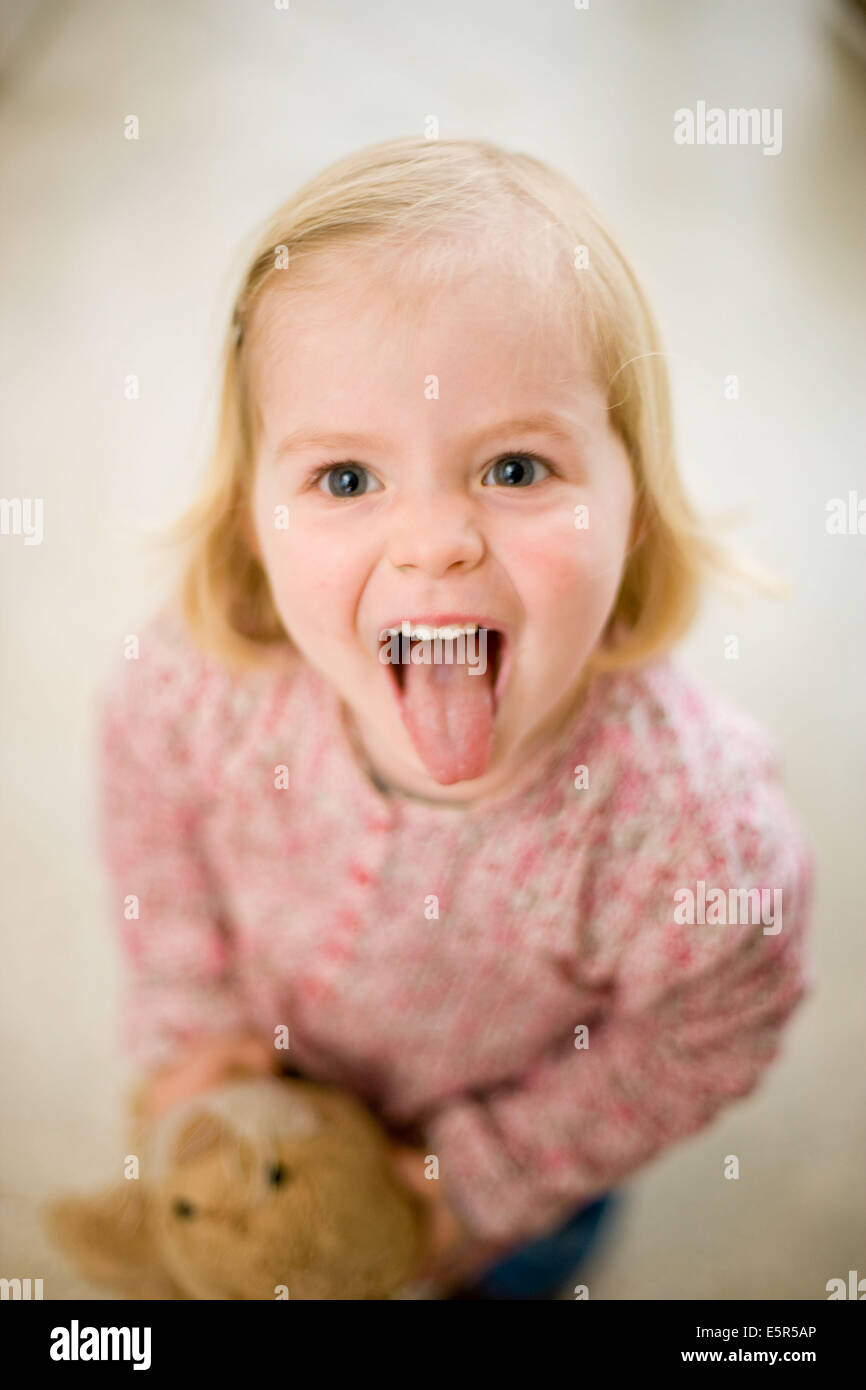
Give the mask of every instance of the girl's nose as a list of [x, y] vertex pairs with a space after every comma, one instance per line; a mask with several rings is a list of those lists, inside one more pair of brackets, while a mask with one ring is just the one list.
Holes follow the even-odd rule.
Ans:
[[404, 499], [401, 506], [392, 514], [392, 523], [388, 538], [386, 554], [396, 568], [402, 570], [417, 569], [432, 578], [441, 578], [454, 564], [470, 570], [478, 563], [484, 552], [484, 542], [472, 518], [470, 503], [458, 498], [432, 497], [428, 494], [411, 501]]

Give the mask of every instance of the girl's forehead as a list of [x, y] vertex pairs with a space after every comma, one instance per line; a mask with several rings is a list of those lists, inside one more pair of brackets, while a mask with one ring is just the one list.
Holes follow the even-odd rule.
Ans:
[[395, 332], [374, 313], [367, 323], [347, 317], [344, 330], [301, 331], [275, 343], [273, 351], [262, 359], [253, 385], [265, 438], [274, 446], [286, 435], [303, 428], [405, 437], [422, 429], [432, 437], [468, 434], [484, 422], [546, 412], [580, 413], [601, 405], [601, 396], [581, 358], [556, 339], [545, 341], [527, 331], [514, 314], [506, 323], [495, 316], [478, 325], [460, 314], [434, 313], [424, 321], [408, 317]]
[[[587, 373], [590, 342], [576, 307], [566, 302], [567, 286], [542, 284], [495, 259], [476, 261], [469, 266], [432, 264], [431, 274], [417, 273], [416, 264], [391, 263], [380, 255], [352, 260], [335, 256], [312, 278], [300, 272], [295, 281], [277, 279], [264, 290], [254, 312], [249, 348], [259, 377], [324, 362], [334, 367], [354, 357], [370, 368], [376, 361], [421, 356], [427, 351], [454, 361], [497, 359], [530, 369], [534, 361], [539, 370]], [[436, 362], [429, 362], [429, 372], [436, 373]]]

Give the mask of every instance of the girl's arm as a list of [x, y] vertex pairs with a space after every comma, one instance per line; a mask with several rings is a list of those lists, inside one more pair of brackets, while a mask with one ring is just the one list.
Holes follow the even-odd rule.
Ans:
[[186, 1063], [185, 1055], [208, 1040], [245, 1039], [251, 1030], [233, 978], [231, 924], [225, 919], [216, 882], [202, 842], [203, 784], [195, 766], [191, 728], [213, 696], [206, 663], [194, 660], [161, 618], [152, 619], [142, 632], [140, 657], [122, 662], [107, 687], [100, 706], [98, 727], [100, 824], [103, 857], [110, 887], [110, 919], [116, 924], [124, 967], [124, 998], [121, 1020], [121, 1045], [136, 1066], [162, 1075]]
[[205, 1037], [187, 1046], [174, 1062], [148, 1075], [136, 1089], [132, 1108], [137, 1117], [147, 1119], [160, 1115], [195, 1095], [239, 1075], [270, 1074], [279, 1068], [274, 1050], [265, 1039], [252, 1034], [227, 1034], [221, 1037]]
[[[614, 1186], [672, 1144], [704, 1128], [727, 1103], [752, 1091], [779, 1049], [784, 1023], [813, 984], [805, 940], [813, 885], [813, 856], [780, 791], [767, 781], [754, 790], [748, 809], [720, 829], [718, 819], [682, 825], [684, 849], [662, 871], [652, 846], [642, 846], [618, 878], [615, 863], [603, 887], [628, 917], [636, 910], [639, 924], [627, 934], [614, 976], [614, 998], [608, 1015], [598, 1024], [575, 1015], [574, 1026], [589, 1022], [588, 1048], [576, 1048], [574, 1037], [564, 1036], [520, 1079], [478, 1095], [458, 1097], [430, 1117], [425, 1130], [426, 1149], [439, 1157], [441, 1180], [463, 1222], [480, 1240], [529, 1240], [560, 1226], [578, 1206]], [[781, 889], [782, 930], [765, 934], [762, 925], [674, 924], [675, 893], [701, 880], [713, 887]], [[658, 850], [671, 858], [671, 827], [659, 817]]]

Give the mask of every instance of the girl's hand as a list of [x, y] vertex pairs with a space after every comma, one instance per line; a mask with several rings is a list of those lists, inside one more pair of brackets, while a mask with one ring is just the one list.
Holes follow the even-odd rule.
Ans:
[[391, 1162], [400, 1180], [427, 1202], [430, 1234], [426, 1261], [416, 1277], [421, 1281], [429, 1280], [446, 1290], [469, 1282], [503, 1255], [507, 1247], [478, 1240], [466, 1229], [449, 1200], [440, 1180], [426, 1178], [425, 1173], [425, 1150], [393, 1142], [390, 1149]]
[[181, 1102], [222, 1083], [234, 1075], [253, 1074], [267, 1074], [278, 1069], [277, 1055], [272, 1045], [259, 1036], [241, 1034], [201, 1039], [187, 1048], [176, 1061], [152, 1074], [145, 1082], [139, 1093], [138, 1105], [145, 1118], [155, 1118]]

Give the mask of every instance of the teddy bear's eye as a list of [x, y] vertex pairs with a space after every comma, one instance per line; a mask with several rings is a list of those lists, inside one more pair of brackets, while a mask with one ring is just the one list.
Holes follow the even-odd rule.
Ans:
[[195, 1213], [195, 1208], [190, 1202], [183, 1198], [177, 1198], [173, 1204], [173, 1210], [176, 1215], [183, 1218], [187, 1218], [192, 1217]]
[[268, 1166], [266, 1173], [267, 1180], [269, 1185], [278, 1186], [284, 1184], [290, 1178], [290, 1173], [287, 1167], [281, 1162], [277, 1162]]

